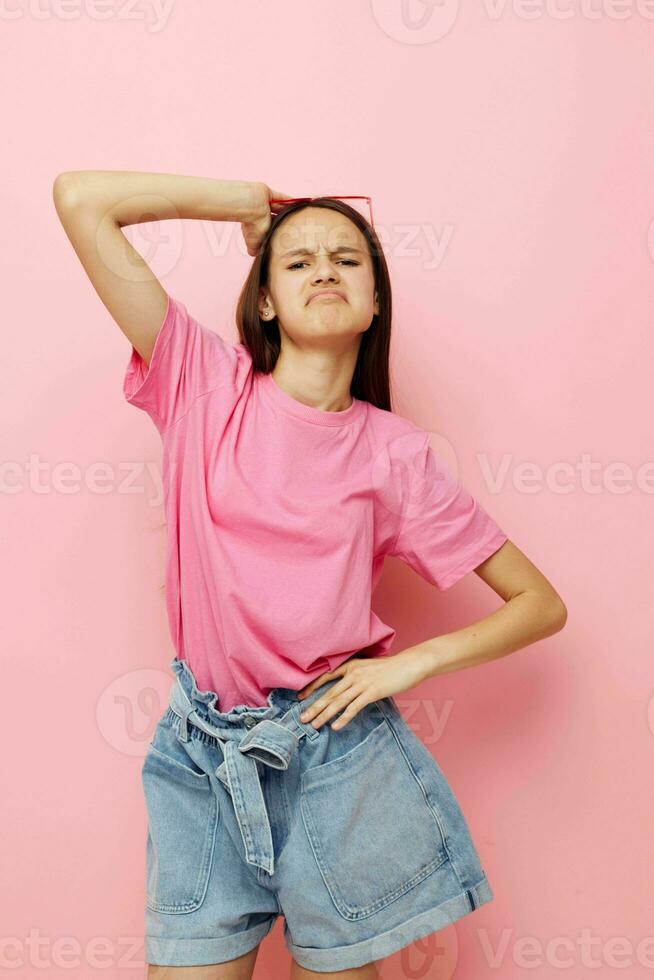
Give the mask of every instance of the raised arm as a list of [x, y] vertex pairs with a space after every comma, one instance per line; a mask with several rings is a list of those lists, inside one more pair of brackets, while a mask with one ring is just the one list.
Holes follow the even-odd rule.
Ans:
[[[125, 225], [176, 218], [240, 221], [249, 244], [266, 230], [270, 220], [270, 197], [285, 197], [281, 192], [271, 190], [265, 183], [217, 179], [168, 174], [121, 171], [68, 171], [58, 174], [53, 185], [54, 205], [66, 233], [83, 267], [100, 298], [124, 334], [148, 365], [167, 308], [167, 293], [147, 263], [122, 232]], [[249, 254], [256, 254], [256, 249], [248, 246]]]

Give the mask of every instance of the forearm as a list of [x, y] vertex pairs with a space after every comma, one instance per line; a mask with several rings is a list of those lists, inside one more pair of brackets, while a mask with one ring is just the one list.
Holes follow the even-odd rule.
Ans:
[[459, 630], [437, 636], [409, 648], [424, 665], [424, 678], [473, 666], [502, 657], [558, 632], [565, 625], [566, 617], [565, 609], [557, 602], [534, 591], [528, 590], [513, 597], [488, 616]]
[[59, 187], [75, 205], [92, 206], [104, 215], [111, 216], [121, 226], [156, 220], [181, 218], [246, 222], [260, 212], [262, 183], [233, 180], [228, 180], [160, 173], [121, 171], [68, 171], [58, 176]]

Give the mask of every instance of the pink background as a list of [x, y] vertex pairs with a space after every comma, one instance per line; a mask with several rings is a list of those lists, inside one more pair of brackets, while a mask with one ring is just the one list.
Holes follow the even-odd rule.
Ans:
[[[120, 388], [130, 349], [87, 279], [57, 220], [50, 193], [55, 174], [69, 169], [126, 169], [263, 181], [288, 195], [371, 194], [394, 285], [393, 374], [397, 411], [431, 431], [465, 482], [560, 592], [570, 611], [565, 631], [507, 658], [430, 680], [399, 699], [407, 718], [439, 760], [467, 817], [495, 895], [495, 902], [386, 961], [382, 977], [534, 978], [649, 975], [654, 964], [651, 825], [654, 704], [652, 697], [652, 324], [654, 232], [652, 45], [654, 7], [629, 3], [536, 5], [433, 4], [390, 2], [273, 3], [132, 5], [17, 1], [2, 14], [3, 151], [3, 455], [3, 797], [0, 969], [22, 978], [84, 976], [143, 977], [142, 923], [146, 821], [140, 783], [143, 752], [165, 703], [172, 655], [162, 591], [164, 546], [159, 437], [148, 418], [125, 403]], [[234, 309], [250, 262], [236, 224], [166, 222], [127, 230], [162, 281], [201, 321], [235, 342]], [[500, 601], [473, 574], [442, 595], [398, 561], [388, 560], [374, 605], [399, 631], [395, 651], [487, 615]], [[254, 977], [285, 976], [288, 962], [280, 921], [261, 949]]]

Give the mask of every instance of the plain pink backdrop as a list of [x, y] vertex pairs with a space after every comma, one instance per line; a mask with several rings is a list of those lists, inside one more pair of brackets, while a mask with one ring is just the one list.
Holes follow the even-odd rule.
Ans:
[[[587, 977], [646, 976], [654, 964], [651, 825], [654, 710], [652, 699], [652, 320], [654, 239], [652, 9], [633, 3], [553, 7], [382, 2], [280, 3], [132, 5], [18, 1], [0, 15], [4, 151], [0, 162], [3, 221], [2, 681], [3, 807], [0, 904], [0, 969], [20, 978], [82, 976], [141, 977], [146, 822], [139, 775], [146, 744], [165, 705], [172, 651], [162, 594], [164, 545], [159, 438], [149, 419], [124, 402], [120, 386], [131, 349], [90, 285], [58, 221], [51, 199], [52, 180], [64, 169], [125, 169], [264, 181], [286, 195], [370, 194], [394, 284], [393, 376], [397, 411], [431, 431], [470, 489], [559, 590], [570, 612], [564, 632], [498, 661], [434, 678], [400, 698], [408, 719], [439, 760], [464, 810], [495, 894], [495, 902], [386, 961], [383, 978]], [[235, 303], [250, 263], [237, 225], [166, 221], [126, 230], [163, 282], [206, 325], [236, 342]], [[485, 616], [501, 602], [474, 574], [441, 595], [400, 562], [389, 559], [374, 604], [399, 631], [395, 651]], [[279, 921], [261, 949], [254, 978], [285, 976], [289, 960]]]

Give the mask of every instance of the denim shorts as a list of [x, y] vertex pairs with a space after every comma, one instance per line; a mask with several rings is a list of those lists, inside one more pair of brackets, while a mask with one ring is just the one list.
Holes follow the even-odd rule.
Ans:
[[332, 730], [328, 721], [317, 730], [298, 715], [340, 679], [328, 681], [300, 702], [293, 689], [273, 688], [264, 706], [239, 705], [220, 713], [217, 693], [199, 689], [188, 663], [175, 657], [170, 665], [174, 674], [170, 701], [155, 730], [141, 770], [147, 812], [145, 950], [147, 963], [174, 966], [208, 965], [233, 960], [257, 946], [282, 914], [286, 946], [299, 965], [317, 972], [345, 970], [382, 959], [475, 910], [494, 898], [461, 810], [437, 762], [416, 734], [405, 723], [393, 697], [370, 702], [340, 730]]

